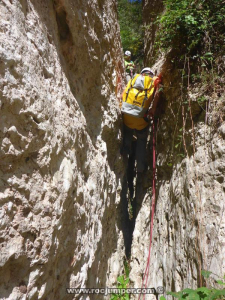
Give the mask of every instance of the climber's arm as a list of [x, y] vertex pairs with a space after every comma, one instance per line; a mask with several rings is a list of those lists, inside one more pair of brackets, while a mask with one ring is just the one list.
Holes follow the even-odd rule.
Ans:
[[163, 88], [162, 81], [162, 77], [160, 76], [158, 77], [157, 78], [154, 83], [155, 87], [154, 97], [153, 100], [153, 104], [151, 108], [148, 113], [149, 116], [153, 117], [155, 113], [158, 103], [162, 93]]
[[154, 116], [158, 103], [160, 98], [162, 86], [163, 85], [159, 84], [156, 89], [155, 94], [153, 100], [153, 104], [150, 110], [149, 109], [149, 114], [152, 118]]

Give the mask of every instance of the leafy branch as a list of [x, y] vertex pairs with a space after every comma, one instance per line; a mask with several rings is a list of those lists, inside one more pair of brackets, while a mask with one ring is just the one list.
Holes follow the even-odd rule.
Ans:
[[[190, 300], [217, 300], [221, 299], [221, 300], [225, 299], [225, 288], [221, 289], [214, 288], [200, 287], [201, 288], [193, 289], [187, 288], [181, 291], [177, 292], [167, 292], [167, 295], [170, 295], [179, 300], [183, 299]], [[213, 273], [213, 272], [205, 270], [202, 270], [201, 273], [203, 277], [207, 279], [209, 278], [211, 274], [218, 276], [218, 275]], [[216, 280], [216, 283], [220, 285], [225, 286], [225, 274], [223, 278], [223, 279]], [[161, 295], [160, 300], [166, 300], [166, 299], [163, 295], [162, 297]]]

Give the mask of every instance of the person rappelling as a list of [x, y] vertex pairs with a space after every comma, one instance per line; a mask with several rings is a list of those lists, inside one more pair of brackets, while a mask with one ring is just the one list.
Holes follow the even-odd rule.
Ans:
[[[159, 99], [159, 86], [161, 82], [161, 76], [157, 77], [151, 68], [145, 67], [142, 71], [129, 81], [122, 95], [121, 108], [123, 119], [123, 138], [121, 150], [121, 155], [129, 157], [134, 154], [137, 167], [137, 175], [141, 174], [147, 170], [146, 148], [149, 129], [151, 119], [153, 119]], [[134, 137], [136, 138], [135, 149], [133, 149], [132, 144]]]
[[128, 51], [125, 51], [124, 57], [124, 61], [126, 76], [126, 83], [128, 83], [131, 78], [133, 78], [135, 70], [135, 65], [133, 61], [131, 59], [131, 52], [127, 50]]

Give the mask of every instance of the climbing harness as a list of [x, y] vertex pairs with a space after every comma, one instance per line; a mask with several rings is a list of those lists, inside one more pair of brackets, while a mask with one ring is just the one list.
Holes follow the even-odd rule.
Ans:
[[[151, 214], [150, 233], [150, 239], [148, 256], [147, 263], [144, 275], [142, 282], [142, 287], [140, 288], [147, 288], [148, 279], [149, 275], [150, 260], [151, 252], [152, 239], [153, 231], [153, 225], [155, 208], [156, 192], [155, 183], [156, 185], [156, 143], [155, 130], [154, 119], [152, 124], [153, 140], [153, 179], [152, 198]], [[141, 298], [141, 296], [143, 296], [143, 300], [145, 300], [145, 294], [140, 294], [138, 300], [142, 299]]]

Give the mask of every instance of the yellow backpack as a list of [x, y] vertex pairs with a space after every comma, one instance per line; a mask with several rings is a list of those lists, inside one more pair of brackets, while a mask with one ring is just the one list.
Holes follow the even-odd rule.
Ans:
[[148, 109], [152, 100], [152, 98], [154, 90], [154, 79], [149, 76], [144, 76], [140, 74], [137, 74], [134, 78], [130, 80], [123, 94], [123, 98], [122, 107], [121, 111], [126, 114], [131, 115], [135, 117], [140, 118], [144, 117], [144, 116]]

